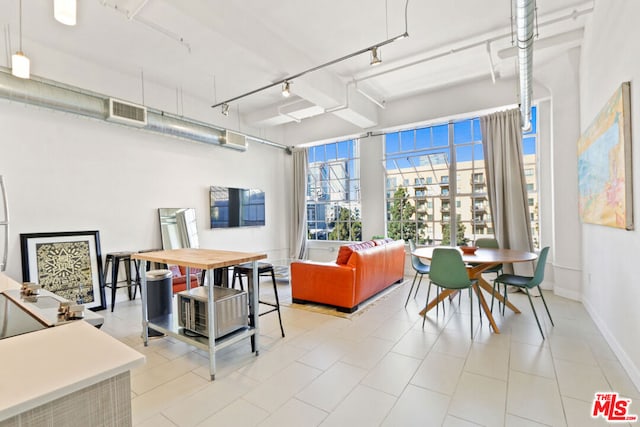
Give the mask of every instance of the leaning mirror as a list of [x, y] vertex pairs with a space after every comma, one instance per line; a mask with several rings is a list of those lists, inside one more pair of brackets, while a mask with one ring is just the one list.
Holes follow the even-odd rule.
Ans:
[[163, 249], [195, 248], [199, 247], [195, 209], [193, 208], [158, 208], [159, 214], [162, 244]]

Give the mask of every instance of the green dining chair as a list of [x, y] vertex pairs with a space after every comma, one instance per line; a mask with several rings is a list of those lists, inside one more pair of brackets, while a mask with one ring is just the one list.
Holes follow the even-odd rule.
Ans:
[[[469, 289], [471, 320], [471, 339], [473, 339], [473, 310], [472, 287], [477, 281], [469, 278], [465, 264], [462, 259], [460, 251], [456, 248], [441, 248], [434, 248], [429, 271], [430, 285], [434, 284], [440, 288], [460, 291], [466, 288]], [[428, 305], [429, 301], [430, 286], [428, 291], [426, 304]], [[426, 313], [423, 322], [423, 328], [426, 320]]]
[[414, 298], [417, 296], [418, 290], [421, 283], [422, 279], [425, 274], [429, 274], [430, 268], [429, 264], [425, 264], [416, 256], [412, 254], [416, 249], [415, 243], [412, 239], [408, 239], [411, 255], [412, 266], [415, 272], [411, 287], [410, 289], [404, 306], [406, 307], [410, 298], [413, 288], [419, 275], [420, 277], [417, 284], [414, 296]]
[[[499, 249], [498, 241], [494, 238], [479, 238], [475, 240], [475, 245], [479, 248], [484, 248]], [[492, 273], [496, 273], [496, 277], [503, 274], [503, 264], [499, 264], [495, 266], [488, 269], [483, 272], [483, 274], [487, 273], [491, 274]], [[499, 303], [499, 311], [501, 307], [500, 300]], [[499, 288], [497, 292], [500, 292]], [[492, 312], [492, 306], [491, 309]]]
[[[501, 283], [505, 285], [504, 296], [505, 304], [503, 304], [503, 316], [507, 298], [506, 285], [518, 287], [526, 292], [534, 315], [543, 339], [545, 339], [543, 331], [529, 292], [531, 288], [537, 287], [541, 298], [552, 325], [555, 326], [542, 292], [540, 285], [544, 279], [544, 271], [549, 248], [550, 247], [544, 247], [540, 253], [533, 277], [524, 276], [509, 274], [503, 274], [497, 277], [494, 281], [493, 290], [495, 294], [496, 284]], [[492, 295], [492, 307], [494, 297]]]

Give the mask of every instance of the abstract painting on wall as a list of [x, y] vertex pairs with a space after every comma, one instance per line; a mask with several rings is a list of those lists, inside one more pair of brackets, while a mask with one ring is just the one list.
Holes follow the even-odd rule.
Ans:
[[630, 82], [625, 82], [617, 90], [578, 141], [578, 161], [579, 207], [581, 219], [584, 223], [596, 224], [629, 230], [633, 229], [632, 173], [631, 160]]

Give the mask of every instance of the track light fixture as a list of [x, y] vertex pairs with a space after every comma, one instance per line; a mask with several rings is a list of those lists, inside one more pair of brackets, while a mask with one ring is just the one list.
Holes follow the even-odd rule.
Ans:
[[377, 46], [374, 46], [371, 50], [371, 56], [370, 65], [372, 66], [379, 65], [382, 61], [379, 55]]
[[285, 81], [283, 82], [282, 91], [282, 96], [285, 97], [289, 97], [291, 94], [290, 87], [290, 83], [289, 81]]
[[227, 103], [222, 103], [221, 106], [221, 112], [224, 116], [228, 116], [229, 114], [229, 104]]
[[77, 9], [76, 0], [54, 0], [54, 18], [59, 22], [65, 25], [73, 26], [76, 25], [76, 11]]
[[281, 80], [269, 84], [221, 102], [215, 103], [212, 108], [223, 106], [223, 115], [224, 113], [224, 105], [232, 102], [283, 84], [282, 93], [286, 98], [286, 93], [290, 93], [290, 82], [305, 75], [336, 64], [367, 52], [371, 52], [372, 56], [371, 61], [371, 66], [381, 62], [378, 51], [381, 47], [394, 42], [408, 37], [408, 8], [409, 0], [405, 0], [405, 31], [401, 34], [370, 46], [359, 50], [352, 53], [295, 74], [289, 76]]
[[28, 79], [30, 78], [30, 62], [29, 58], [25, 55], [22, 49], [22, 0], [20, 0], [19, 7], [20, 8], [19, 25], [20, 46], [18, 51], [12, 55], [11, 67], [12, 75], [19, 78]]

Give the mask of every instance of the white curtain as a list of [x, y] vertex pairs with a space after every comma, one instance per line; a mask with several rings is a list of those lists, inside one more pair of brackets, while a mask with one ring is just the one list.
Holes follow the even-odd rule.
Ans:
[[523, 165], [522, 138], [521, 118], [519, 108], [495, 113], [480, 118], [482, 133], [488, 194], [495, 234], [500, 247], [528, 251], [533, 251], [531, 228], [527, 191]]
[[307, 179], [308, 154], [307, 149], [294, 149], [293, 154], [293, 207], [291, 228], [290, 249], [291, 258], [296, 259], [303, 259], [305, 256], [307, 232], [307, 218], [306, 201]]

